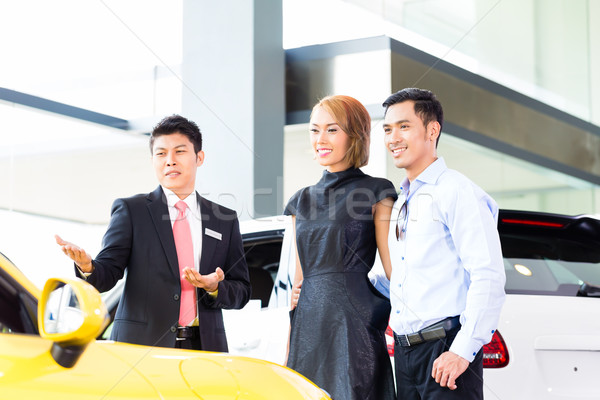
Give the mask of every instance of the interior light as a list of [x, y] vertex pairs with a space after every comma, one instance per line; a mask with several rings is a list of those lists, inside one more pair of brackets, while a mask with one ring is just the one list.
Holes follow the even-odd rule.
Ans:
[[521, 264], [515, 264], [514, 267], [516, 270], [516, 271], [525, 276], [532, 276], [532, 271], [527, 267]]

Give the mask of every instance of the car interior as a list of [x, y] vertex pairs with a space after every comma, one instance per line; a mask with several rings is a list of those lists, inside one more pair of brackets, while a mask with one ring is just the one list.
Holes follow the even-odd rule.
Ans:
[[244, 250], [248, 267], [252, 290], [251, 299], [257, 299], [261, 300], [261, 308], [267, 307], [274, 284], [278, 269], [283, 237], [283, 231], [277, 229], [276, 231], [264, 232], [259, 235], [244, 235]]
[[37, 301], [24, 290], [20, 290], [21, 287], [4, 269], [0, 269], [0, 333], [25, 333], [38, 334], [37, 319]]

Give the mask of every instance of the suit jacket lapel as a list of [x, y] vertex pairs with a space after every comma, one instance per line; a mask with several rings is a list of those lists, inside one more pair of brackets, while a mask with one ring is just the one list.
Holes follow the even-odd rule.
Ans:
[[147, 205], [157, 233], [172, 271], [179, 280], [179, 269], [177, 255], [169, 213], [167, 205], [167, 201], [161, 186], [159, 185], [154, 191], [148, 194], [147, 199]]
[[211, 262], [217, 242], [216, 238], [206, 235], [206, 229], [221, 233], [219, 228], [220, 223], [215, 214], [213, 208], [216, 205], [202, 197], [198, 194], [197, 196], [200, 207], [202, 222], [202, 246], [200, 264], [200, 272], [202, 275], [213, 273], [217, 266], [213, 266]]

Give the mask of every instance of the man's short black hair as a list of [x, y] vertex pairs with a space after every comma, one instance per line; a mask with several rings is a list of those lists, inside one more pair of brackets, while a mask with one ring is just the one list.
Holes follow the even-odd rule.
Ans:
[[150, 137], [150, 150], [153, 151], [153, 145], [156, 138], [163, 135], [167, 135], [177, 133], [187, 136], [191, 143], [193, 144], [195, 153], [197, 153], [202, 150], [202, 135], [198, 126], [196, 123], [181, 116], [176, 114], [164, 118], [154, 127]]
[[414, 88], [405, 88], [391, 95], [384, 101], [383, 106], [385, 109], [384, 115], [386, 114], [390, 106], [407, 101], [413, 101], [415, 114], [420, 117], [425, 127], [432, 121], [437, 121], [440, 125], [440, 134], [437, 140], [439, 142], [443, 125], [443, 109], [441, 104], [433, 92], [424, 89]]

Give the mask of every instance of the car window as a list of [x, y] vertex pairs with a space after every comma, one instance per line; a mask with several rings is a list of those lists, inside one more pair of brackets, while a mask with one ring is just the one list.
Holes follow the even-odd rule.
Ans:
[[[526, 292], [530, 294], [535, 294], [535, 292], [560, 292], [561, 286], [568, 285], [572, 285], [572, 295], [575, 295], [578, 287], [586, 281], [593, 284], [600, 284], [600, 265], [544, 259], [505, 258], [506, 288], [507, 293]], [[589, 280], [583, 278], [583, 274], [577, 274], [582, 270], [589, 266], [595, 267], [596, 273], [587, 277], [594, 278]]]
[[584, 284], [600, 286], [600, 248], [597, 244], [600, 239], [588, 234], [583, 241], [579, 228], [575, 225], [571, 230], [533, 229], [528, 227], [514, 228], [509, 232], [500, 232], [506, 277], [506, 284], [505, 289], [507, 294], [536, 294], [574, 296], [581, 295], [580, 290]]
[[4, 270], [0, 270], [0, 333], [28, 333], [37, 334], [37, 304], [36, 300], [21, 288], [15, 281], [5, 274]]

